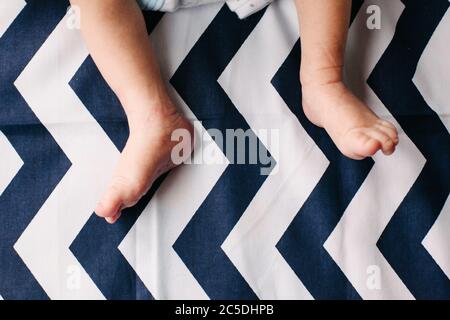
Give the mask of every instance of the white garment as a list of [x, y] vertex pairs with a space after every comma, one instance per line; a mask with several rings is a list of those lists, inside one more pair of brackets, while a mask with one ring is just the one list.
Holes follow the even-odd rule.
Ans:
[[[221, 2], [225, 2], [225, 0], [138, 0], [142, 8], [145, 10], [161, 11], [172, 12], [182, 8], [194, 7], [207, 4]], [[235, 12], [241, 19], [245, 18], [258, 11], [262, 9], [272, 2], [274, 0], [227, 0], [226, 2], [231, 10]]]

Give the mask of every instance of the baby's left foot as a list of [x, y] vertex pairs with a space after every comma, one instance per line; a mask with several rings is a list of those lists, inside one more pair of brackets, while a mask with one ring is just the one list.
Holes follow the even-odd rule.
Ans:
[[302, 90], [304, 111], [309, 120], [318, 126], [323, 127], [328, 133], [339, 150], [346, 156], [356, 160], [360, 160], [374, 155], [377, 151], [381, 150], [385, 155], [389, 155], [393, 153], [399, 141], [397, 131], [392, 123], [380, 119], [360, 100], [350, 92], [341, 81], [316, 85], [303, 85]]

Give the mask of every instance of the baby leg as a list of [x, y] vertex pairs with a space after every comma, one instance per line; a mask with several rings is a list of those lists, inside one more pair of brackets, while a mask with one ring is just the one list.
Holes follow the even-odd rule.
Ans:
[[373, 155], [379, 150], [388, 155], [393, 153], [398, 142], [398, 135], [396, 129], [390, 122], [379, 119], [365, 104], [349, 91], [343, 82], [343, 69], [344, 57], [351, 6], [351, 0], [296, 0], [301, 35], [302, 51], [300, 76], [302, 85], [302, 102], [305, 113], [310, 121], [326, 130], [340, 151], [345, 155], [354, 159], [361, 159]]
[[133, 206], [148, 190], [156, 178], [175, 166], [171, 159], [171, 151], [175, 144], [171, 139], [172, 132], [177, 129], [185, 129], [193, 136], [192, 125], [178, 112], [169, 97], [160, 75], [159, 69], [151, 47], [142, 13], [135, 0], [71, 0], [72, 4], [80, 7], [81, 17], [81, 29], [91, 54], [101, 73], [118, 97], [127, 115], [130, 131], [129, 138], [123, 151], [109, 187], [96, 208], [96, 213], [112, 224], [118, 219], [123, 208]]

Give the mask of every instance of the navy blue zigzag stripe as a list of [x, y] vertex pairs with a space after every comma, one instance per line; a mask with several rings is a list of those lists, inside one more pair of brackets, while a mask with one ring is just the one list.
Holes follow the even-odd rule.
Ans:
[[[128, 233], [150, 200], [164, 178], [162, 176], [136, 206], [125, 210], [121, 218], [115, 225], [110, 225], [93, 214], [69, 248], [107, 299], [119, 300], [124, 299], [137, 299], [142, 300], [153, 299], [150, 293], [134, 270], [118, 249], [119, 244]], [[117, 98], [108, 86], [99, 72], [90, 56], [78, 71], [70, 83], [74, 91], [119, 150], [123, 150], [129, 135], [129, 130], [125, 114]], [[160, 13], [144, 12], [149, 33], [152, 31], [162, 16]]]
[[[300, 42], [298, 42], [273, 80], [273, 84], [302, 125], [324, 153], [331, 163], [317, 185], [277, 245], [279, 251], [299, 277], [305, 286], [315, 299], [360, 299], [359, 295], [348, 280], [339, 267], [325, 249], [323, 245], [340, 220], [348, 205], [368, 175], [374, 163], [372, 159], [367, 159], [363, 161], [354, 161], [342, 155], [324, 130], [313, 125], [306, 117], [301, 106], [301, 87], [297, 86], [293, 88], [285, 84], [300, 83], [299, 75], [300, 61]], [[352, 22], [362, 5], [362, 1], [353, 1]]]
[[[211, 299], [257, 299], [255, 294], [220, 247], [266, 179], [259, 171], [263, 166], [259, 163], [244, 165], [230, 164], [176, 242], [173, 247]], [[249, 125], [235, 107], [217, 81], [219, 77], [263, 15], [261, 12], [245, 20], [240, 20], [225, 5], [201, 37], [184, 61], [171, 80], [172, 84], [206, 129], [214, 128], [220, 130], [225, 135], [226, 129], [249, 129]], [[226, 146], [222, 149], [226, 155]], [[229, 159], [233, 164], [235, 159]]]
[[0, 198], [0, 259], [1, 263], [0, 278], [0, 294], [6, 299], [48, 299], [47, 295], [12, 247], [59, 182], [72, 165], [50, 134], [37, 118], [14, 86], [14, 82], [37, 51], [65, 14], [68, 3], [64, 1], [38, 0], [29, 0], [23, 10], [0, 40], [0, 64], [3, 70], [0, 74], [0, 129], [7, 137], [24, 162], [23, 166]]
[[450, 192], [450, 141], [448, 132], [438, 116], [427, 104], [412, 81], [419, 60], [434, 31], [449, 8], [449, 2], [445, 0], [428, 1], [418, 0], [404, 1], [406, 8], [399, 20], [394, 38], [370, 77], [369, 84], [395, 117], [405, 132], [412, 140], [427, 160], [425, 167], [384, 231], [377, 244], [382, 253], [415, 297], [419, 299], [450, 299], [450, 281], [433, 259], [421, 243], [441, 212]]

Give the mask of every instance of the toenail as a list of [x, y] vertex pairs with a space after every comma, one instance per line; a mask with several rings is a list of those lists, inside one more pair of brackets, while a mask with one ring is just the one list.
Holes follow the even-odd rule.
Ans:
[[105, 220], [110, 224], [114, 223], [114, 219], [111, 217], [106, 217]]

